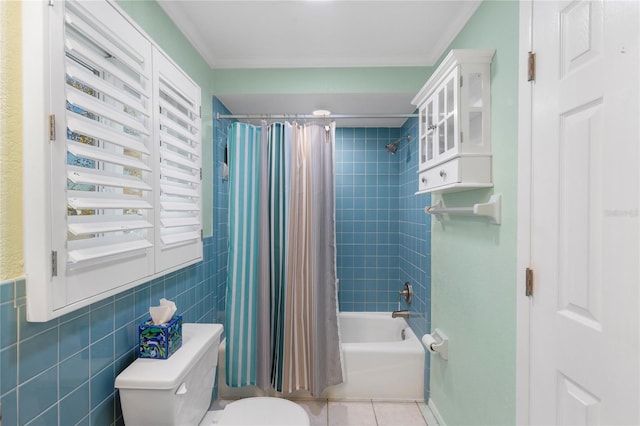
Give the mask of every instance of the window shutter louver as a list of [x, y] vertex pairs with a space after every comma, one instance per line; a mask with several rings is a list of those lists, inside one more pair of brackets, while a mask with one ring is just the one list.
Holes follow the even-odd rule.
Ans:
[[[46, 295], [46, 303], [34, 303], [28, 318], [48, 319], [93, 302], [144, 281], [154, 275], [155, 215], [154, 172], [155, 168], [153, 99], [152, 43], [112, 5], [104, 1], [60, 0], [46, 10], [49, 15], [50, 101], [51, 114], [55, 116], [55, 139], [49, 144], [51, 152], [50, 202], [52, 262], [47, 286], [37, 293]], [[38, 312], [44, 304], [49, 312]], [[28, 288], [28, 299], [33, 297]]]
[[151, 77], [148, 57], [132, 48], [101, 21], [97, 20], [85, 6], [75, 2], [68, 2], [64, 16], [67, 144], [68, 160], [67, 170], [68, 182], [67, 193], [68, 215], [68, 266], [88, 260], [95, 262], [101, 258], [109, 262], [109, 257], [153, 247], [153, 237], [146, 229], [151, 228], [152, 202], [151, 186], [146, 183], [153, 159], [147, 146], [151, 143]]
[[199, 115], [200, 103], [200, 90], [188, 79], [165, 57], [160, 53], [154, 50], [154, 79], [159, 115], [157, 122], [157, 147], [160, 168], [158, 178], [160, 208], [156, 215], [158, 222], [156, 234], [156, 267], [161, 270], [170, 267], [170, 261], [202, 255], [201, 232], [201, 199], [200, 194], [201, 176], [200, 119]]

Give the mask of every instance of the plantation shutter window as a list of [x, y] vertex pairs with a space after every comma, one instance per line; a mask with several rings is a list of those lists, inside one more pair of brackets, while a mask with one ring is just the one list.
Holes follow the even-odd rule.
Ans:
[[158, 149], [159, 169], [157, 176], [157, 184], [159, 199], [159, 207], [156, 212], [156, 268], [161, 271], [171, 267], [171, 263], [184, 261], [195, 256], [202, 256], [201, 232], [202, 228], [201, 203], [201, 148], [200, 89], [182, 74], [161, 52], [154, 50], [154, 76], [156, 103], [158, 107], [156, 145]]
[[153, 226], [148, 219], [152, 207], [148, 173], [152, 171], [149, 146], [151, 133], [151, 86], [148, 52], [138, 52], [108, 28], [95, 21], [90, 11], [83, 8], [79, 3], [69, 2], [64, 16], [66, 100], [67, 183], [68, 269], [86, 261], [108, 261], [114, 256], [144, 250], [153, 246], [153, 237], [146, 234]]
[[[29, 321], [46, 321], [198, 261], [202, 259], [201, 175], [200, 88], [162, 52], [144, 32], [134, 24], [118, 6], [105, 0], [90, 1], [58, 0], [45, 6], [45, 2], [25, 3], [26, 14], [41, 17], [43, 30], [26, 36], [26, 46], [32, 43], [44, 56], [42, 69], [25, 67], [25, 85], [43, 86], [40, 94], [25, 98], [25, 111], [48, 110], [48, 125], [46, 129], [25, 113], [25, 126], [40, 130], [25, 131], [25, 170], [34, 165], [33, 176], [25, 177], [25, 272], [27, 280], [27, 317]], [[28, 155], [33, 149], [44, 150], [36, 155]]]

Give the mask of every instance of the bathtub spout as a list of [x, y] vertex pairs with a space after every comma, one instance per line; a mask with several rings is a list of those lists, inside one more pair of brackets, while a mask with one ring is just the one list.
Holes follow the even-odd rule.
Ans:
[[408, 310], [396, 310], [392, 312], [392, 318], [399, 318], [397, 317], [403, 318], [407, 318], [410, 316]]

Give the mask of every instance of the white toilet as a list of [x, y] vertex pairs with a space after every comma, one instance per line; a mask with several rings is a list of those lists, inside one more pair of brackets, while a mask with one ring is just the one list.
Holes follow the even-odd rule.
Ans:
[[218, 347], [223, 328], [221, 324], [183, 324], [183, 346], [167, 360], [145, 359], [139, 358], [117, 376], [114, 386], [119, 389], [124, 421], [127, 426], [150, 426], [241, 425], [310, 425], [308, 415], [302, 407], [285, 399], [264, 397], [243, 399], [230, 403], [221, 411], [215, 411], [207, 413], [214, 384], [218, 353]]

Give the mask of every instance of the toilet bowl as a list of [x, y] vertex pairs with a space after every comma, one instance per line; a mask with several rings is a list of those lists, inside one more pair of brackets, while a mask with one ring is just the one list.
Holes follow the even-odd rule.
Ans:
[[303, 408], [291, 401], [284, 399], [268, 397], [252, 397], [233, 402], [229, 404], [221, 411], [208, 411], [199, 426], [230, 425], [255, 426], [307, 426], [310, 424], [308, 416]]
[[124, 422], [128, 426], [144, 426], [249, 425], [309, 425], [309, 419], [304, 409], [292, 402], [284, 399], [264, 397], [242, 399], [229, 404], [222, 410], [208, 412], [217, 368], [217, 357], [222, 325], [218, 324], [183, 324], [183, 346], [167, 360], [139, 358], [118, 375], [115, 381], [115, 387], [119, 390]]

